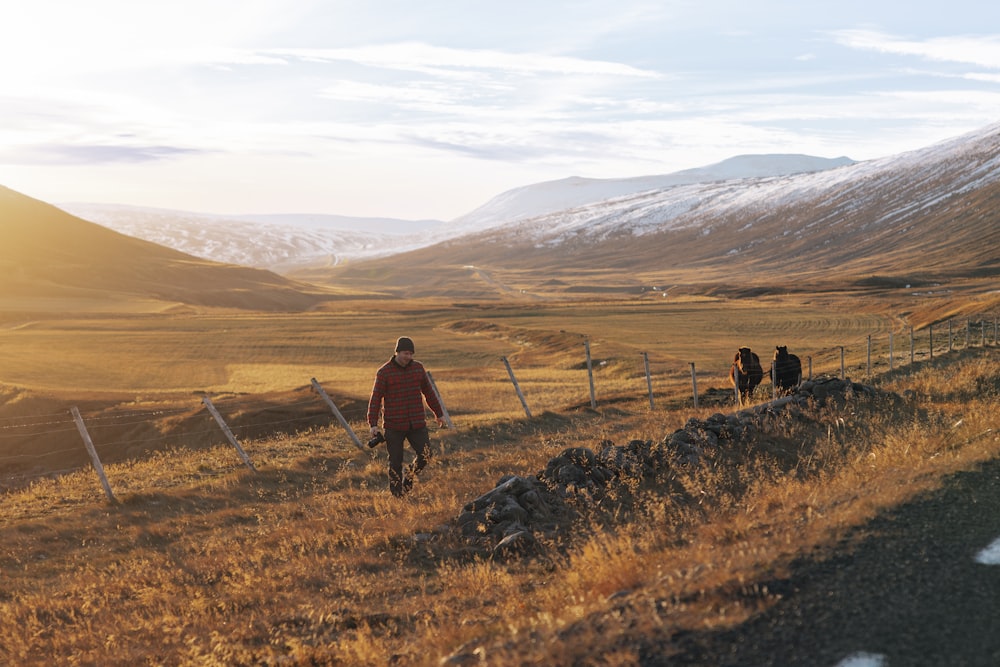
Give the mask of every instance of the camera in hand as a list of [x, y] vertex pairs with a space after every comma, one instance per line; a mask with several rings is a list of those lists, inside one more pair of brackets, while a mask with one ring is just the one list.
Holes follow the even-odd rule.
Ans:
[[377, 432], [367, 443], [368, 448], [373, 448], [386, 440], [382, 432]]

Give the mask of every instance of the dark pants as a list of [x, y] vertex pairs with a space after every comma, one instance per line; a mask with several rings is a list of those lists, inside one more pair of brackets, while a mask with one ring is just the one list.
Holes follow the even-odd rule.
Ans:
[[389, 458], [389, 488], [393, 495], [399, 497], [405, 494], [412, 485], [412, 476], [404, 476], [403, 469], [404, 441], [408, 441], [416, 453], [416, 458], [409, 468], [410, 475], [415, 475], [425, 468], [431, 455], [428, 429], [423, 427], [418, 429], [400, 430], [385, 428], [384, 432]]

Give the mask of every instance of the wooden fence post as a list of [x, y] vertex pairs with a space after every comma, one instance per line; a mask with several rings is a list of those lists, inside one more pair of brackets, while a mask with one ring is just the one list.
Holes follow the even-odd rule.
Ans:
[[106, 495], [111, 502], [116, 504], [118, 502], [113, 493], [107, 478], [102, 464], [77, 406], [71, 407], [71, 413], [98, 475]]
[[505, 356], [500, 358], [505, 365], [509, 376], [522, 405], [527, 417], [531, 420], [532, 416], [530, 410], [523, 394], [520, 388], [510, 364], [507, 358]]
[[454, 427], [446, 406], [433, 378], [430, 371], [426, 371], [427, 376], [433, 390], [442, 408], [443, 418], [449, 429], [453, 429]]
[[866, 374], [870, 379], [872, 370], [871, 365], [871, 358], [872, 344], [871, 337], [870, 333], [867, 337], [867, 372]]
[[[695, 362], [690, 362], [691, 373], [693, 392], [693, 405], [694, 409], [698, 409], [699, 405], [697, 383], [695, 366]], [[650, 392], [650, 399], [652, 403], [652, 395]]]
[[840, 345], [840, 368], [841, 380], [846, 379], [845, 368], [845, 354], [844, 347]]
[[648, 355], [645, 351], [642, 354], [644, 362], [644, 368], [646, 380], [648, 397], [649, 398], [650, 410], [654, 410], [654, 399]]
[[893, 345], [894, 335], [890, 330], [889, 335], [889, 369], [890, 373], [893, 371], [894, 367]]
[[589, 340], [584, 340], [586, 359], [586, 364], [588, 373], [590, 393], [590, 398], [591, 408], [594, 409], [597, 407], [593, 374], [591, 353], [590, 352]]
[[909, 357], [911, 366], [914, 362], [915, 346], [914, 331], [911, 325], [909, 329], [910, 351]]
[[742, 407], [742, 397], [739, 388], [740, 383], [742, 374], [738, 365], [736, 365], [733, 372], [734, 388], [735, 402], [738, 407]]
[[928, 325], [929, 343], [929, 359], [933, 361], [933, 325], [932, 323]]
[[812, 359], [811, 355], [807, 356], [808, 372], [808, 379], [811, 381], [813, 377]]
[[358, 437], [345, 418], [317, 380], [312, 377], [311, 382], [314, 389], [328, 405], [357, 448], [364, 452], [365, 449]]
[[229, 441], [234, 447], [245, 464], [251, 471], [257, 472], [251, 461], [214, 405], [208, 395], [203, 395], [203, 402], [226, 436]]
[[777, 368], [776, 361], [772, 360], [770, 370], [770, 376], [772, 387], [772, 400], [777, 399]]
[[953, 351], [954, 342], [953, 333], [953, 323], [950, 319], [948, 325], [948, 351], [949, 353]]

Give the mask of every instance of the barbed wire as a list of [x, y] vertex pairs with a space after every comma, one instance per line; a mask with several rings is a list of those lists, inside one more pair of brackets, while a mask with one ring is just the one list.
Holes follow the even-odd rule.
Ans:
[[35, 437], [60, 433], [71, 432], [77, 432], [78, 428], [70, 428], [27, 433], [8, 433], [6, 434], [0, 433], [0, 438], [5, 438], [9, 439], [14, 438], [20, 438]]
[[18, 459], [32, 459], [36, 460], [56, 455], [78, 452], [80, 451], [78, 447], [74, 447], [61, 450], [52, 450], [48, 451], [44, 454], [18, 454], [0, 457], [0, 461]]
[[[118, 420], [139, 417], [148, 418], [134, 423], [140, 423], [151, 418], [158, 418], [198, 411], [202, 408], [202, 403], [174, 408], [159, 408], [147, 410], [132, 410], [121, 412], [81, 412], [89, 425], [108, 420]], [[0, 417], [0, 431], [18, 428], [73, 423], [68, 410], [62, 412], [31, 415], [23, 415]], [[214, 402], [218, 408], [237, 409], [284, 410], [315, 403], [320, 399], [316, 397], [292, 403], [280, 403], [256, 399], [248, 400], [225, 398]], [[45, 419], [48, 421], [26, 421], [25, 420]], [[11, 423], [16, 421], [26, 422], [21, 424]]]
[[81, 412], [82, 415], [87, 415], [88, 421], [92, 422], [104, 420], [128, 419], [136, 417], [152, 418], [163, 417], [180, 414], [196, 410], [201, 406], [189, 406], [189, 407], [166, 409], [161, 408], [153, 410], [144, 411], [112, 412], [107, 411], [99, 412]]
[[[136, 411], [114, 414], [106, 412], [80, 412], [88, 428], [99, 428], [123, 426], [146, 423], [152, 418], [160, 418], [189, 413], [193, 416], [204, 409], [203, 403], [181, 408]], [[215, 404], [217, 408], [228, 411], [245, 410], [256, 408], [262, 412], [271, 411], [283, 411], [309, 405], [322, 406], [318, 397], [291, 403], [276, 403], [272, 401], [220, 401]], [[51, 421], [37, 422], [28, 422], [21, 424], [0, 424], [0, 431], [8, 431], [16, 429], [31, 429], [41, 426], [48, 426], [75, 423], [68, 410], [61, 413], [53, 413], [46, 415], [37, 415], [6, 417], [0, 419], [6, 421], [34, 419], [45, 417]], [[30, 435], [45, 435], [73, 429], [33, 431]], [[117, 420], [136, 418], [144, 417], [135, 421], [123, 422]], [[23, 437], [16, 434], [8, 436], [0, 432], [0, 437]], [[67, 417], [63, 419], [50, 419], [55, 417]], [[101, 423], [110, 421], [114, 423]]]
[[[104, 451], [174, 439], [181, 440], [220, 432], [218, 428], [195, 431], [188, 431], [147, 438], [131, 439], [100, 443], [94, 442], [95, 449]], [[277, 420], [230, 426], [230, 430], [236, 432], [244, 432], [252, 430], [257, 430], [299, 422], [314, 421], [324, 417], [329, 419], [333, 416], [322, 412], [316, 414], [281, 420]], [[80, 452], [79, 448], [74, 447], [60, 450], [49, 450], [41, 454], [19, 454], [0, 456], [0, 461], [43, 459], [62, 454]], [[28, 434], [12, 435], [0, 434], [0, 438], [7, 437], [33, 437], [71, 432], [79, 434], [79, 429], [75, 427], [71, 429], [52, 430]], [[84, 419], [85, 425], [89, 433], [93, 428], [106, 428], [113, 425], [97, 425], [93, 427]], [[146, 422], [131, 422], [127, 425], [137, 424]]]
[[241, 402], [228, 399], [213, 400], [213, 404], [218, 408], [237, 408], [245, 410], [251, 408], [257, 408], [261, 410], [269, 410], [267, 409], [279, 410], [320, 403], [321, 397], [317, 396], [312, 398], [292, 403], [276, 403], [272, 401]]
[[[0, 431], [7, 430], [11, 430], [21, 428], [28, 428], [40, 426], [54, 425], [68, 423], [73, 423], [72, 418], [56, 421], [40, 422], [28, 424], [20, 424], [0, 426]], [[4, 437], [1, 434], [0, 437]]]
[[327, 414], [321, 413], [316, 415], [312, 415], [284, 420], [260, 423], [250, 424], [232, 427], [232, 430], [244, 430], [258, 429], [267, 426], [273, 426], [304, 421], [312, 421], [320, 417], [332, 418], [333, 414]]
[[0, 422], [22, 419], [29, 419], [40, 418], [52, 419], [58, 417], [64, 416], [68, 413], [64, 410], [63, 412], [37, 415], [9, 416], [11, 417], [0, 417]]

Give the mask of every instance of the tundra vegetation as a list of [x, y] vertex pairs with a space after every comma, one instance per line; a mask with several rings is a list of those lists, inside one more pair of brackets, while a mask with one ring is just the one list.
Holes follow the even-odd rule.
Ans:
[[[171, 436], [169, 448], [113, 452], [104, 465], [118, 502], [105, 499], [76, 432], [39, 434], [34, 445], [45, 466], [10, 474], [0, 508], [0, 661], [8, 664], [293, 665], [637, 664], [652, 645], [668, 655], [673, 633], [735, 626], [777, 601], [762, 583], [780, 577], [797, 557], [820, 558], [880, 512], [936, 487], [945, 476], [998, 456], [1000, 361], [992, 337], [964, 339], [966, 318], [980, 317], [992, 303], [831, 294], [729, 299], [703, 297], [575, 302], [467, 304], [428, 300], [383, 304], [345, 299], [333, 307], [297, 314], [257, 314], [205, 309], [157, 312], [26, 312], [8, 308], [0, 317], [0, 365], [4, 390], [0, 425], [82, 404], [83, 412], [187, 406], [203, 420], [158, 421], [150, 427]], [[623, 474], [605, 490], [567, 495], [573, 518], [542, 535], [533, 553], [499, 555], [455, 525], [461, 510], [509, 475], [533, 477], [566, 449], [641, 442], [661, 443], [686, 424], [736, 410], [726, 376], [735, 348], [746, 344], [768, 357], [777, 343], [811, 362], [814, 376], [840, 376], [840, 347], [847, 348], [846, 375], [869, 390], [843, 401], [805, 402], [790, 416], [762, 414], [750, 436], [697, 465], [676, 465], [654, 479]], [[210, 427], [198, 395], [301, 399], [311, 376], [319, 379], [359, 433], [373, 372], [404, 333], [415, 338], [418, 358], [431, 370], [457, 429], [431, 433], [437, 456], [408, 497], [396, 500], [387, 491], [384, 450], [359, 451], [334, 419], [243, 442], [257, 470], [246, 469], [220, 434], [194, 436]], [[501, 362], [508, 357], [534, 416], [525, 416]], [[583, 341], [591, 349], [597, 408], [591, 407]], [[647, 397], [642, 352], [651, 361], [654, 407]], [[954, 350], [940, 325], [951, 317], [958, 323]], [[933, 359], [928, 353], [927, 325], [938, 326]], [[916, 330], [917, 354], [909, 364], [909, 328]], [[696, 370], [700, 399], [692, 404], [691, 363]], [[868, 335], [874, 340], [874, 364], [865, 357]], [[894, 333], [893, 369], [889, 369], [888, 333]], [[80, 468], [55, 475], [49, 470], [73, 463]], [[770, 398], [766, 379], [755, 402]], [[109, 439], [130, 439], [130, 425]], [[629, 614], [615, 603], [627, 595]]]

